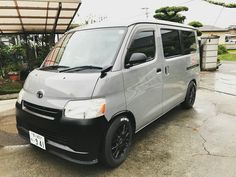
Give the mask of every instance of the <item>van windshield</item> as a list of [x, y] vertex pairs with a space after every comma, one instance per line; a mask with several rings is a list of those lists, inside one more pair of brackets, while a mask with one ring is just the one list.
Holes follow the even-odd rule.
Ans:
[[[58, 69], [59, 68], [70, 68], [88, 66], [96, 66], [93, 68], [103, 68], [112, 65], [126, 32], [126, 27], [118, 28], [106, 28], [87, 30], [78, 31], [71, 33], [69, 33], [62, 37], [51, 52], [49, 53], [41, 67], [42, 68]], [[93, 67], [87, 67], [91, 69]], [[56, 66], [58, 67], [51, 67]]]

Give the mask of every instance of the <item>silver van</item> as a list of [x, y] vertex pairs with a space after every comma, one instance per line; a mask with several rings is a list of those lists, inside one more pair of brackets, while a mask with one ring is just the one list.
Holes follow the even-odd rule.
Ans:
[[71, 30], [62, 37], [49, 54], [41, 66], [30, 73], [19, 95], [16, 105], [16, 116], [18, 132], [32, 144], [40, 148], [67, 160], [82, 164], [93, 164], [101, 161], [112, 168], [119, 165], [126, 159], [129, 152], [134, 134], [181, 103], [184, 108], [191, 108], [194, 104], [199, 77], [199, 49], [195, 29], [186, 25], [163, 21], [134, 21], [136, 22], [108, 23], [101, 23]]

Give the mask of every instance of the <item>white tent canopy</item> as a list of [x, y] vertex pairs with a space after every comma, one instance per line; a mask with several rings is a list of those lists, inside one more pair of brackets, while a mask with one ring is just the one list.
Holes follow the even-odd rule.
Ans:
[[0, 34], [9, 34], [32, 33], [58, 33], [56, 34], [64, 33], [70, 27], [71, 23], [79, 8], [81, 4], [81, 0], [7, 0], [9, 1], [4, 0], [0, 0]]

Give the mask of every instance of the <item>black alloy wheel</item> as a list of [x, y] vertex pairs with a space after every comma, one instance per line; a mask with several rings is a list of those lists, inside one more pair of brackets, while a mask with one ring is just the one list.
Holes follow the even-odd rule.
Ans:
[[122, 115], [123, 116], [119, 116], [113, 120], [107, 131], [104, 142], [103, 148], [101, 161], [102, 161], [108, 166], [112, 168], [119, 166], [122, 162], [124, 162], [128, 155], [131, 146], [133, 134], [133, 129], [130, 121], [127, 117]]
[[192, 80], [189, 84], [186, 95], [184, 102], [183, 101], [182, 106], [186, 109], [192, 108], [194, 104], [196, 96], [196, 89], [197, 91], [196, 85]]
[[127, 122], [123, 122], [118, 128], [115, 133], [112, 139], [111, 149], [113, 158], [116, 159], [118, 159], [126, 153], [129, 145], [130, 143], [130, 138], [131, 134], [129, 130], [129, 126]]

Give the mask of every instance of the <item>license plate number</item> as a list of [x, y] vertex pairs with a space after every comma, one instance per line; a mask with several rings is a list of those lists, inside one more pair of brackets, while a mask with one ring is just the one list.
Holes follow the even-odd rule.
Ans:
[[45, 140], [44, 136], [43, 136], [31, 131], [29, 131], [30, 141], [30, 143], [42, 149], [46, 150], [45, 141]]

